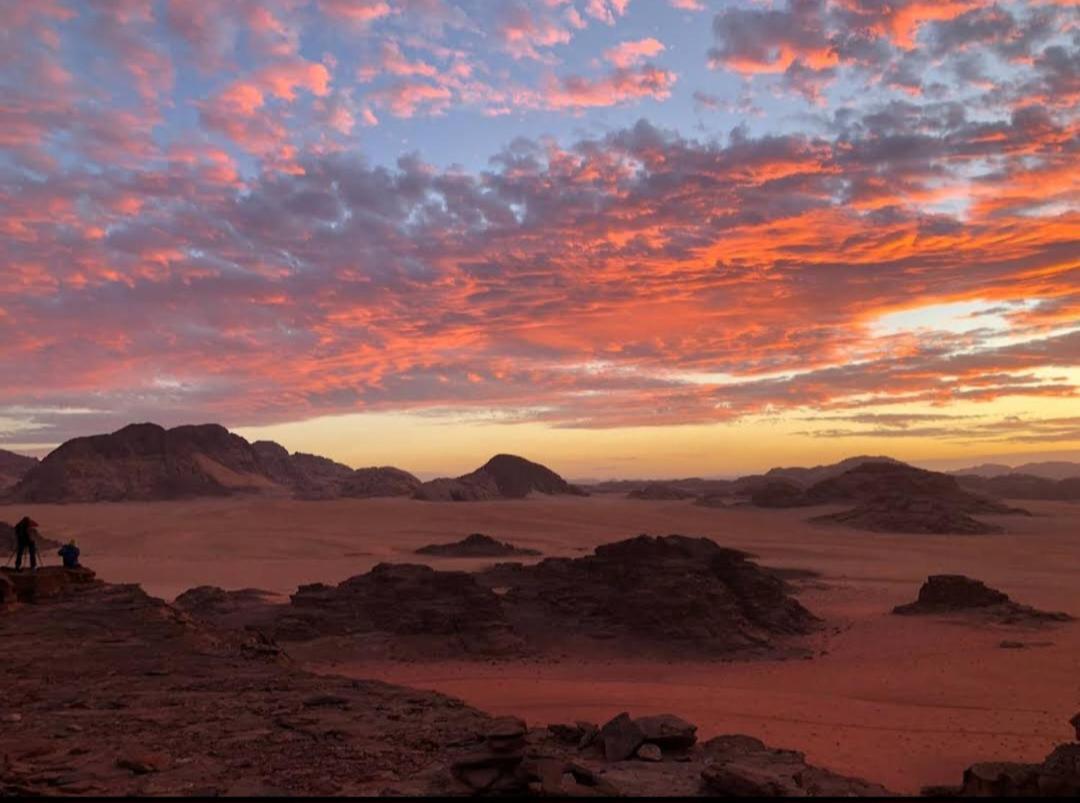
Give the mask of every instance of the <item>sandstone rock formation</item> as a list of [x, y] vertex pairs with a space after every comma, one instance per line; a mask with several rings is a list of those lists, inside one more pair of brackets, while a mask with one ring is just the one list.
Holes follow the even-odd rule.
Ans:
[[93, 571], [84, 567], [69, 570], [58, 566], [48, 566], [32, 571], [25, 569], [20, 572], [5, 568], [0, 570], [0, 577], [5, 578], [9, 587], [5, 593], [15, 601], [26, 603], [39, 603], [64, 597], [84, 587], [99, 584]]
[[898, 495], [883, 497], [866, 502], [850, 510], [812, 518], [815, 522], [839, 524], [871, 532], [896, 533], [975, 535], [999, 533], [1003, 531], [1001, 527], [981, 521], [957, 509], [945, 501], [919, 497], [909, 497]]
[[309, 641], [325, 637], [348, 637], [371, 654], [392, 657], [438, 658], [452, 656], [487, 656], [518, 653], [524, 646], [507, 621], [498, 595], [480, 585], [469, 573], [436, 571], [424, 565], [379, 564], [367, 574], [356, 576], [334, 586], [319, 584], [301, 586], [278, 616], [273, 627], [274, 638], [286, 641]]
[[298, 452], [291, 454], [283, 446], [271, 441], [256, 441], [250, 445], [259, 460], [263, 474], [278, 485], [293, 489], [299, 496], [309, 498], [331, 498], [338, 495], [338, 487], [354, 472], [350, 467], [322, 457]]
[[745, 553], [721, 547], [709, 539], [678, 536], [657, 537], [643, 536], [597, 547], [592, 555], [576, 558], [548, 558], [535, 565], [499, 564], [477, 576], [491, 588], [503, 588], [502, 605], [516, 632], [539, 649], [578, 649], [611, 651], [717, 655], [742, 652], [773, 652], [783, 636], [808, 633], [818, 621], [788, 593], [784, 582], [747, 559]]
[[1071, 501], [1080, 500], [1080, 476], [1055, 479], [1028, 474], [1009, 473], [990, 477], [971, 475], [956, 475], [957, 481], [964, 488], [978, 493], [1001, 498], [1016, 499]]
[[0, 492], [16, 484], [23, 476], [37, 465], [39, 461], [35, 458], [0, 449]]
[[964, 772], [961, 785], [957, 787], [928, 787], [923, 790], [923, 795], [938, 797], [985, 797], [1006, 798], [1029, 797], [1056, 797], [1074, 799], [1080, 798], [1080, 714], [1069, 721], [1076, 729], [1076, 742], [1059, 744], [1041, 763], [1027, 763], [995, 761], [974, 764]]
[[0, 707], [0, 796], [79, 795], [97, 796], [342, 795], [429, 795], [449, 772], [451, 746], [481, 738], [492, 718], [442, 695], [375, 682], [316, 676], [305, 672], [253, 637], [249, 642], [220, 634], [132, 586], [93, 584], [38, 604], [19, 605], [0, 613], [0, 675], [5, 681]]
[[532, 566], [501, 562], [478, 574], [437, 570], [420, 565], [384, 564], [334, 586], [319, 584], [301, 586], [286, 606], [259, 599], [256, 592], [224, 592], [219, 589], [196, 588], [177, 598], [177, 605], [202, 621], [225, 627], [257, 626], [282, 643], [305, 643], [305, 653], [350, 651], [365, 658], [426, 659], [579, 653], [602, 655], [687, 655], [735, 657], [794, 654], [788, 638], [813, 631], [819, 622], [790, 595], [788, 585], [774, 570], [762, 569], [737, 550], [721, 548], [709, 539], [641, 537], [598, 547], [593, 555], [577, 558], [550, 558]]
[[222, 628], [243, 629], [250, 626], [264, 626], [271, 621], [276, 608], [275, 599], [278, 595], [264, 590], [251, 588], [229, 591], [213, 586], [201, 586], [185, 591], [174, 600], [173, 605], [196, 620]]
[[11, 499], [26, 502], [80, 502], [163, 499], [208, 495], [225, 495], [240, 490], [255, 490], [269, 488], [274, 484], [263, 472], [258, 456], [247, 441], [217, 425], [185, 426], [168, 430], [153, 424], [133, 424], [111, 434], [72, 439], [58, 447], [12, 489]]
[[955, 478], [945, 474], [927, 471], [895, 462], [862, 463], [844, 473], [814, 484], [803, 493], [804, 504], [857, 503], [855, 508], [844, 512], [817, 517], [813, 521], [841, 524], [869, 531], [884, 532], [950, 534], [982, 534], [999, 532], [1002, 528], [972, 518], [972, 514], [1015, 514], [1030, 515], [1027, 511], [1012, 507], [961, 488]]
[[61, 445], [25, 474], [7, 494], [7, 501], [53, 503], [173, 499], [257, 492], [291, 494], [307, 499], [407, 495], [420, 484], [414, 476], [390, 467], [355, 470], [321, 456], [290, 452], [270, 440], [251, 443], [216, 424], [164, 428], [154, 424], [134, 424], [110, 434], [73, 439]]
[[410, 473], [390, 466], [370, 467], [357, 469], [343, 479], [338, 490], [338, 495], [342, 497], [355, 498], [411, 496], [421, 484], [420, 480]]
[[799, 507], [807, 504], [803, 488], [791, 480], [775, 479], [762, 483], [751, 491], [750, 500], [754, 506], [769, 508], [780, 508]]
[[423, 483], [414, 493], [415, 498], [427, 501], [480, 501], [494, 499], [513, 499], [524, 498], [531, 493], [584, 495], [582, 490], [568, 483], [560, 476], [544, 466], [513, 455], [501, 454], [494, 457], [475, 471], [454, 479], [442, 478]]
[[674, 485], [654, 482], [629, 492], [626, 498], [644, 500], [680, 500], [694, 498], [694, 493]]
[[1071, 621], [1073, 617], [1064, 613], [1045, 612], [1014, 602], [1005, 593], [989, 587], [980, 581], [960, 575], [935, 575], [928, 578], [921, 588], [917, 601], [894, 608], [893, 613], [903, 615], [935, 615], [959, 613], [975, 613], [986, 619], [1003, 624], [1035, 624]]
[[[794, 795], [888, 794], [883, 788], [806, 764], [801, 754], [771, 749], [750, 737], [728, 736], [698, 744], [694, 725], [672, 714], [635, 718], [621, 716], [642, 739], [624, 759], [608, 761], [600, 728], [590, 723], [532, 728], [516, 717], [493, 718], [439, 694], [385, 684], [309, 674], [259, 632], [241, 637], [206, 625], [134, 587], [94, 582], [70, 586], [64, 593], [0, 610], [0, 675], [5, 682], [0, 709], [0, 796], [78, 795], [99, 796], [403, 796], [501, 794], [556, 796], [702, 796], [768, 789]], [[201, 605], [221, 596], [202, 590], [188, 597]]]
[[445, 557], [480, 558], [491, 557], [540, 556], [541, 552], [533, 549], [521, 548], [507, 542], [502, 542], [481, 533], [472, 533], [463, 540], [453, 543], [428, 545], [415, 550], [416, 554]]

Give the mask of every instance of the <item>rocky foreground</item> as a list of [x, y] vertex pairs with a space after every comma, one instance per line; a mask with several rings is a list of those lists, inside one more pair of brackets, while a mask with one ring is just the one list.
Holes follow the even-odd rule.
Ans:
[[637, 718], [622, 714], [602, 726], [582, 723], [529, 727], [514, 718], [496, 719], [442, 695], [380, 683], [314, 675], [302, 670], [270, 639], [257, 631], [227, 632], [203, 624], [132, 585], [110, 585], [97, 581], [91, 572], [50, 568], [34, 574], [0, 575], [0, 671], [6, 682], [0, 706], [0, 795], [464, 795], [481, 794], [560, 795], [885, 794], [884, 788], [808, 765], [800, 753], [772, 749], [746, 736], [725, 736], [699, 743], [695, 726], [673, 715]]

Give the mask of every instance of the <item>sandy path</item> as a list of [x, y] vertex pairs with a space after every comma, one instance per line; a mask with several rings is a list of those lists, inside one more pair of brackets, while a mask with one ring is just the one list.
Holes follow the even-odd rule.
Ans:
[[[891, 606], [913, 599], [922, 580], [930, 573], [958, 572], [976, 576], [1031, 605], [1080, 615], [1080, 506], [1051, 503], [1026, 504], [1039, 515], [1031, 518], [998, 517], [1009, 533], [983, 537], [885, 536], [806, 524], [809, 511], [715, 510], [680, 502], [636, 502], [614, 497], [535, 499], [510, 503], [438, 504], [385, 500], [304, 503], [280, 499], [209, 500], [192, 503], [143, 503], [28, 507], [50, 538], [78, 537], [88, 562], [108, 580], [141, 582], [150, 592], [169, 598], [189, 587], [207, 583], [232, 588], [254, 585], [287, 594], [302, 582], [338, 582], [383, 560], [424, 562], [443, 567], [475, 568], [483, 562], [412, 556], [415, 547], [480, 531], [552, 554], [571, 555], [642, 532], [701, 535], [757, 553], [765, 563], [817, 569], [830, 587], [804, 591], [802, 601], [832, 626], [817, 645], [826, 653], [808, 661], [724, 664], [628, 662], [399, 665], [371, 664], [335, 665], [324, 668], [449, 692], [492, 712], [514, 712], [538, 722], [604, 718], [627, 708], [635, 713], [672, 711], [698, 723], [704, 736], [736, 731], [754, 734], [773, 744], [804, 750], [812, 761], [913, 793], [923, 784], [957, 782], [964, 767], [978, 759], [1037, 759], [1070, 734], [1065, 719], [1080, 707], [1080, 623], [1042, 632], [990, 630], [941, 621], [889, 616]], [[1052, 644], [1017, 650], [999, 648], [1003, 638]], [[0, 509], [0, 520], [15, 520], [24, 510]]]

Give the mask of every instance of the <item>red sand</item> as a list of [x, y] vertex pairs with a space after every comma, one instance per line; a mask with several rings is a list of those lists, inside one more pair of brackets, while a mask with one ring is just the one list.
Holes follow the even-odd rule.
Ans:
[[[985, 517], [1009, 530], [1004, 536], [890, 536], [808, 524], [803, 519], [826, 510], [703, 509], [686, 502], [649, 502], [597, 497], [460, 504], [419, 503], [407, 500], [345, 500], [313, 503], [257, 499], [0, 508], [0, 519], [14, 520], [26, 512], [42, 523], [43, 533], [57, 540], [78, 536], [86, 561], [107, 580], [141, 582], [150, 592], [170, 598], [192, 585], [255, 586], [286, 593], [305, 581], [336, 582], [384, 560], [421, 562], [443, 567], [472, 568], [490, 561], [425, 558], [410, 554], [418, 545], [455, 540], [475, 530], [550, 554], [578, 555], [596, 544], [642, 533], [703, 535], [757, 553], [766, 564], [817, 569], [830, 588], [804, 591], [799, 598], [831, 627], [812, 642], [827, 653], [806, 661], [719, 664], [620, 662], [584, 665], [576, 661], [485, 664], [323, 664], [324, 669], [445, 691], [495, 713], [516, 713], [538, 723], [586, 718], [597, 722], [625, 708], [636, 714], [671, 711], [698, 723], [703, 737], [735, 731], [759, 736], [771, 744], [805, 751], [810, 761], [911, 793], [924, 784], [958, 782], [963, 768], [977, 760], [1036, 760], [1071, 733], [1066, 721], [1080, 706], [1080, 623], [1042, 631], [993, 629], [940, 620], [891, 616], [891, 606], [914, 599], [922, 581], [932, 573], [962, 573], [979, 578], [1028, 605], [1080, 615], [1080, 506], [1063, 503], [1026, 503], [1039, 517]], [[1002, 639], [1050, 644], [1017, 650], [999, 648]]]

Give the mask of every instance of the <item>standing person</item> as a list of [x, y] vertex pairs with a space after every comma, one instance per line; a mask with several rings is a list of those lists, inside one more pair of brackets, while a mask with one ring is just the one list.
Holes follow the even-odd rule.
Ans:
[[33, 537], [33, 531], [38, 525], [34, 520], [24, 516], [14, 527], [17, 544], [17, 551], [15, 565], [15, 571], [21, 571], [21, 567], [24, 551], [28, 551], [32, 571], [37, 569], [37, 549]]

